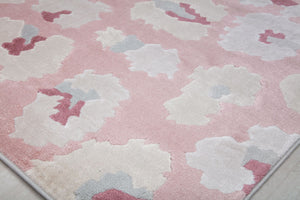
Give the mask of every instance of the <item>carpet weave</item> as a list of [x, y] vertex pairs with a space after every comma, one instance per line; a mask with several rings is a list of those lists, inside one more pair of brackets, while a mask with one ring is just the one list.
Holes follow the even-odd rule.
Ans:
[[300, 0], [111, 0], [0, 0], [0, 152], [15, 164], [29, 177], [54, 199], [63, 200], [75, 199], [80, 200], [136, 200], [239, 200], [244, 199], [261, 180], [277, 163], [300, 137]]

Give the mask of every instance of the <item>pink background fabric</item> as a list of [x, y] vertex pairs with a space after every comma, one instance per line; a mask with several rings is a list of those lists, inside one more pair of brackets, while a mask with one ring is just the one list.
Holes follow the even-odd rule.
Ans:
[[[267, 13], [278, 16], [285, 6], [273, 4], [262, 7], [256, 7], [252, 5], [246, 5], [237, 0], [232, 1], [214, 0], [215, 4], [225, 6], [227, 13], [220, 21], [212, 22], [207, 29], [207, 35], [198, 40], [183, 40], [163, 30], [155, 30], [151, 24], [146, 24], [143, 19], [133, 20], [130, 13], [135, 4], [141, 2], [136, 0], [120, 1], [100, 0], [110, 6], [112, 11], [100, 13], [100, 20], [94, 20], [75, 28], [63, 28], [58, 24], [46, 21], [42, 18], [40, 13], [32, 9], [32, 4], [38, 4], [37, 0], [28, 0], [24, 3], [16, 4], [0, 4], [0, 17], [8, 17], [12, 20], [21, 20], [38, 28], [41, 36], [48, 38], [55, 35], [61, 35], [74, 41], [72, 51], [62, 62], [57, 72], [43, 75], [42, 78], [30, 77], [24, 81], [2, 80], [0, 84], [1, 119], [0, 124], [0, 151], [25, 172], [33, 168], [32, 160], [53, 161], [54, 156], [67, 155], [74, 151], [82, 148], [82, 143], [95, 139], [99, 143], [107, 141], [112, 145], [126, 145], [130, 139], [144, 139], [147, 144], [158, 144], [160, 150], [171, 154], [170, 171], [164, 173], [165, 181], [157, 190], [153, 191], [153, 199], [243, 199], [246, 194], [242, 190], [229, 193], [224, 193], [217, 189], [210, 189], [200, 183], [203, 172], [188, 165], [186, 161], [186, 152], [196, 152], [196, 143], [207, 138], [229, 136], [239, 143], [249, 140], [248, 129], [256, 125], [263, 127], [275, 126], [287, 134], [300, 134], [300, 113], [288, 107], [280, 88], [280, 83], [289, 75], [300, 74], [300, 62], [299, 49], [296, 56], [286, 57], [282, 59], [265, 61], [259, 56], [253, 56], [243, 52], [225, 50], [218, 42], [222, 40], [219, 35], [226, 35], [225, 27], [235, 27], [239, 24], [233, 22], [238, 17], [244, 17], [251, 13]], [[82, 74], [87, 69], [93, 70], [95, 74], [111, 74], [119, 79], [119, 84], [129, 92], [128, 99], [120, 101], [118, 106], [114, 108], [114, 116], [105, 118], [102, 128], [95, 132], [88, 132], [79, 140], [71, 140], [62, 146], [49, 143], [43, 146], [35, 146], [25, 143], [23, 139], [9, 137], [15, 130], [15, 118], [23, 115], [23, 108], [35, 101], [39, 89], [53, 88], [61, 83], [66, 79], [71, 79], [78, 74]], [[191, 125], [179, 124], [172, 120], [167, 120], [169, 113], [164, 104], [168, 101], [181, 95], [181, 90], [193, 80], [189, 77], [199, 65], [207, 70], [214, 66], [221, 68], [229, 64], [245, 67], [251, 73], [259, 75], [261, 88], [255, 95], [254, 105], [241, 106], [227, 102], [220, 102], [221, 110], [208, 116], [210, 120], [206, 125]], [[176, 49], [180, 61], [177, 66], [177, 70], [171, 79], [165, 74], [160, 74], [155, 77], [150, 77], [146, 72], [129, 70], [131, 64], [124, 53], [116, 53], [107, 48], [103, 49], [101, 42], [96, 40], [98, 36], [95, 31], [105, 31], [107, 27], [112, 27], [117, 30], [121, 30], [125, 36], [134, 35], [145, 44], [160, 44], [163, 49]], [[299, 17], [292, 20], [299, 24]], [[6, 66], [0, 66], [1, 70]]]

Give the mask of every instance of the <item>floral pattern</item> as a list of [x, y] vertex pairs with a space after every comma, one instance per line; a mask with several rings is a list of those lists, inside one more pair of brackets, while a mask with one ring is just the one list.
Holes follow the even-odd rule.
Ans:
[[[225, 193], [229, 193], [243, 189], [247, 194], [249, 190], [248, 185], [252, 186], [251, 189], [261, 178], [257, 180], [256, 175], [264, 171], [268, 171], [270, 168], [268, 163], [264, 163], [265, 161], [252, 157], [258, 155], [249, 153], [249, 149], [254, 147], [260, 150], [261, 154], [265, 157], [273, 153], [279, 157], [282, 156], [295, 141], [300, 138], [299, 134], [288, 135], [278, 128], [274, 126], [268, 127], [253, 126], [247, 131], [251, 139], [242, 143], [236, 142], [233, 138], [226, 136], [222, 137], [208, 138], [197, 142], [196, 147], [197, 148], [196, 152], [186, 153], [187, 164], [194, 168], [202, 170], [204, 173], [201, 178], [201, 183], [207, 187], [213, 189], [217, 189]], [[263, 169], [267, 166], [267, 170]]]
[[166, 50], [162, 48], [160, 44], [145, 44], [141, 41], [134, 35], [125, 36], [121, 31], [110, 27], [103, 31], [97, 31], [98, 36], [97, 40], [101, 41], [103, 48], [110, 47], [110, 50], [116, 53], [123, 53], [126, 55], [126, 59], [131, 61], [131, 66], [129, 69], [132, 71], [144, 71], [151, 77], [155, 77], [161, 74], [166, 74], [169, 79], [172, 79], [174, 74], [177, 70], [177, 64], [181, 63], [176, 49], [170, 49]]
[[283, 80], [281, 81], [280, 86], [282, 93], [286, 102], [287, 106], [288, 107], [294, 110], [299, 113], [300, 113], [300, 104], [299, 100], [300, 94], [300, 74], [294, 74], [288, 76]]
[[[64, 145], [71, 140], [78, 140], [82, 139], [83, 135], [88, 132], [98, 131], [104, 123], [105, 118], [114, 116], [114, 107], [118, 106], [118, 102], [129, 97], [128, 91], [119, 84], [117, 79], [110, 74], [104, 75], [97, 75], [92, 72], [87, 70], [82, 74], [76, 75], [74, 79], [68, 79], [63, 82], [52, 89], [40, 89], [36, 99], [33, 103], [24, 107], [24, 115], [15, 119], [15, 127], [16, 131], [9, 136], [24, 139], [24, 142], [36, 146], [43, 146], [50, 143], [60, 146]], [[32, 120], [35, 121], [34, 125], [31, 124]], [[41, 108], [44, 112], [40, 112]], [[35, 135], [33, 140], [33, 135]]]
[[[152, 193], [142, 193], [137, 189], [131, 187], [153, 192], [167, 180], [163, 175], [164, 172], [170, 171], [170, 157], [169, 153], [161, 151], [158, 145], [154, 144], [146, 144], [141, 140], [131, 140], [125, 145], [113, 145], [107, 142], [99, 143], [95, 141], [88, 141], [82, 144], [82, 148], [67, 155], [61, 156], [56, 156], [53, 161], [41, 161], [37, 160], [33, 162], [34, 167], [28, 171], [29, 176], [43, 186], [47, 186], [47, 190], [52, 193], [55, 191], [55, 198], [63, 198], [74, 199], [74, 194], [81, 198], [83, 184], [87, 184], [87, 181], [101, 178], [100, 182], [93, 182], [97, 188], [93, 188], [98, 191], [88, 195], [93, 195], [109, 189], [120, 189], [140, 197], [147, 197]], [[126, 177], [127, 181], [123, 179], [124, 186], [120, 185], [120, 181], [116, 181], [109, 179], [110, 183], [106, 181], [103, 186], [103, 179], [107, 179], [107, 176], [112, 177], [109, 173], [116, 173], [120, 176]], [[78, 171], [83, 171], [87, 172], [78, 177], [72, 175]], [[54, 183], [51, 179], [44, 179], [48, 176], [58, 176]], [[110, 187], [104, 186], [108, 184], [113, 184]], [[120, 160], [125, 160], [121, 165]], [[89, 163], [88, 167], [83, 163]], [[146, 161], [147, 165], [143, 165]], [[68, 195], [65, 195], [66, 191]]]
[[[76, 28], [89, 22], [96, 20], [100, 20], [99, 13], [102, 12], [110, 12], [110, 7], [103, 3], [99, 2], [93, 3], [89, 1], [71, 0], [62, 1], [56, 0], [55, 1], [51, 0], [39, 0], [39, 4], [32, 6], [32, 9], [40, 12], [43, 19], [48, 22], [53, 22], [58, 24], [64, 28]], [[88, 12], [82, 12], [82, 6], [90, 11]], [[54, 4], [56, 6], [50, 6]]]
[[140, 200], [183, 199], [191, 200], [204, 199], [240, 200], [253, 196], [253, 187], [258, 187], [299, 139], [300, 122], [300, 0], [239, 0], [233, 1], [211, 0], [124, 0], [120, 1], [98, 0], [0, 0], [0, 151], [53, 198], [60, 200], [71, 199], [83, 200], [114, 199]]
[[183, 94], [180, 96], [165, 102], [165, 106], [170, 113], [167, 119], [174, 120], [179, 124], [196, 125], [202, 125], [209, 122], [207, 115], [220, 111], [221, 109], [220, 102], [227, 102], [242, 106], [252, 105], [255, 99], [255, 94], [260, 90], [260, 78], [258, 75], [249, 73], [244, 67], [237, 67], [230, 65], [226, 65], [221, 69], [217, 67], [212, 67], [208, 70], [204, 70], [203, 67], [198, 67], [190, 77], [190, 78], [194, 79], [191, 83], [185, 86], [182, 90]]
[[[32, 26], [27, 26], [22, 20], [12, 20], [6, 17], [4, 18], [0, 18], [0, 26], [4, 29], [1, 32], [0, 41], [1, 45], [0, 50], [0, 63], [3, 67], [1, 70], [0, 81], [7, 80], [24, 81], [31, 77], [41, 78], [45, 74], [54, 73], [58, 71], [62, 64], [62, 62], [71, 52], [73, 48], [73, 42], [71, 39], [58, 35], [54, 35], [47, 38], [38, 35], [38, 29]], [[27, 44], [29, 40], [31, 43]], [[20, 71], [23, 73], [18, 73]]]
[[152, 0], [154, 1], [138, 2], [131, 10], [131, 18], [134, 20], [140, 19], [144, 20], [146, 24], [152, 24], [154, 29], [158, 30], [162, 29], [179, 38], [185, 40], [200, 40], [202, 37], [207, 35], [207, 30], [210, 26], [211, 22], [216, 22], [221, 20], [226, 14], [224, 6], [220, 5], [215, 5], [211, 0], [207, 1], [203, 1], [200, 3], [194, 0], [184, 0], [180, 1], [176, 0]]
[[261, 13], [252, 13], [254, 14], [249, 14], [243, 18], [239, 17], [235, 22], [241, 25], [231, 28], [227, 28], [228, 33], [225, 36], [221, 35], [222, 40], [219, 43], [223, 48], [229, 51], [238, 51], [246, 53], [253, 56], [259, 56], [263, 60], [269, 61], [274, 60], [278, 60], [282, 59], [286, 57], [296, 56], [297, 52], [300, 48], [299, 35], [300, 37], [300, 25], [291, 21], [285, 16], [276, 16], [271, 14]]

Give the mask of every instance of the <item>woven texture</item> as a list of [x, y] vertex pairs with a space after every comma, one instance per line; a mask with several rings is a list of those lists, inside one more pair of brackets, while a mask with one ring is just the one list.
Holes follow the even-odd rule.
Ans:
[[59, 200], [73, 199], [169, 200], [240, 200], [246, 197], [257, 184], [300, 137], [300, 0], [118, 0], [0, 0], [0, 151], [52, 197]]

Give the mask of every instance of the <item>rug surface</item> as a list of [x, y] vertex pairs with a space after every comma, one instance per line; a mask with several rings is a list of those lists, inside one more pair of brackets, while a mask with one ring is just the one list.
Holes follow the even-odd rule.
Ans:
[[63, 200], [76, 199], [169, 200], [240, 200], [246, 197], [257, 184], [300, 137], [300, 0], [100, 0], [0, 0], [0, 151], [54, 199]]

